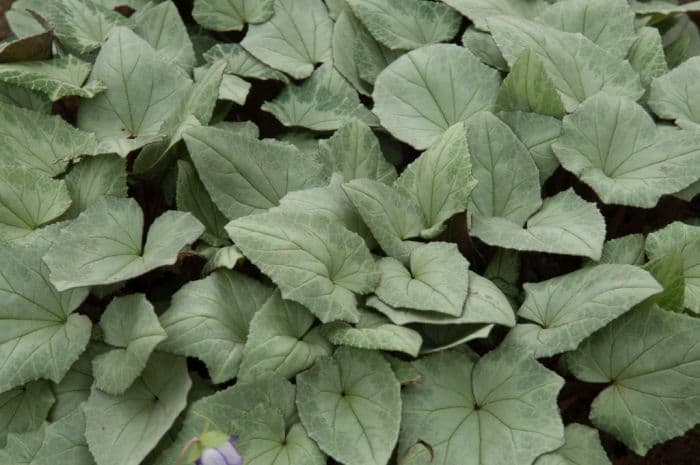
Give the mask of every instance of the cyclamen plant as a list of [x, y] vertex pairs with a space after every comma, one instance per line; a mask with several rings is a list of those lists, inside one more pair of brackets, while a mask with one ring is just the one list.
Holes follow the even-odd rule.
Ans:
[[687, 434], [700, 422], [700, 73], [700, 33], [692, 18], [700, 3], [655, 0], [15, 0], [4, 16], [12, 34], [0, 44], [0, 465], [192, 465], [604, 465], [645, 455], [656, 445]]

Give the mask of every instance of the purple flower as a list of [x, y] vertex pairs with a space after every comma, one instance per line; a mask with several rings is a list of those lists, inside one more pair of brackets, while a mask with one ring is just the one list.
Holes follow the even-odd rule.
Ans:
[[202, 450], [200, 458], [195, 461], [196, 465], [243, 465], [243, 459], [240, 453], [234, 445], [235, 441], [238, 440], [238, 436], [232, 435], [227, 441], [220, 445], [215, 447], [206, 447]]

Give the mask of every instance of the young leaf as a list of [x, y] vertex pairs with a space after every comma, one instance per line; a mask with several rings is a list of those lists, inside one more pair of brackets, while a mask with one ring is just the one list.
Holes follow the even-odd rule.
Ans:
[[605, 223], [602, 215], [594, 203], [587, 202], [576, 195], [572, 188], [545, 200], [539, 211], [528, 220], [525, 229], [509, 220], [500, 217], [484, 218], [475, 215], [472, 223], [471, 234], [490, 245], [516, 250], [585, 256], [597, 261], [600, 257], [605, 237]]
[[132, 294], [112, 300], [101, 317], [100, 324], [104, 337], [104, 342], [113, 347], [110, 351], [96, 356], [92, 361], [96, 387], [105, 393], [116, 395], [124, 393], [142, 372], [156, 346], [168, 336], [161, 326], [151, 304], [146, 298], [144, 294]]
[[274, 11], [273, 6], [275, 0], [195, 0], [192, 13], [194, 20], [203, 27], [207, 29], [218, 31], [241, 30], [247, 22], [254, 24], [265, 22], [273, 15]]
[[483, 113], [468, 125], [468, 135], [469, 147], [473, 164], [473, 176], [477, 179], [477, 184], [470, 198], [470, 212], [484, 218], [493, 217], [505, 218], [516, 224], [521, 225], [541, 206], [540, 187], [537, 168], [528, 150], [506, 124], [490, 113]]
[[266, 405], [260, 404], [242, 417], [234, 422], [236, 430], [241, 432], [239, 440], [237, 444], [244, 458], [252, 458], [245, 462], [251, 465], [291, 465], [295, 464], [312, 465], [326, 465], [325, 455], [321, 452], [315, 442], [311, 440], [303, 426], [297, 422], [289, 426], [281, 412]]
[[176, 65], [187, 71], [191, 70], [196, 62], [195, 53], [186, 28], [175, 5], [172, 1], [167, 1], [145, 9], [139, 10], [132, 18], [135, 24], [134, 31], [150, 44], [162, 60]]
[[565, 444], [560, 448], [552, 452], [543, 455], [535, 461], [534, 465], [611, 465], [605, 450], [601, 445], [599, 436], [597, 431], [593, 428], [575, 423], [566, 426], [565, 431]]
[[127, 391], [120, 395], [115, 396], [107, 394], [94, 387], [84, 408], [86, 424], [85, 433], [90, 451], [99, 465], [139, 465], [167, 431], [187, 405], [187, 394], [192, 384], [187, 372], [186, 364], [184, 359], [156, 352], [151, 357], [142, 374]]
[[271, 372], [290, 378], [309, 367], [321, 356], [329, 355], [331, 351], [330, 345], [318, 332], [311, 329], [316, 318], [306, 308], [294, 302], [284, 300], [279, 292], [275, 292], [252, 318], [249, 334], [243, 353], [238, 379], [247, 380]]
[[169, 211], [157, 218], [151, 226], [144, 245], [143, 236], [143, 213], [136, 200], [103, 196], [96, 201], [75, 220], [62, 229], [57, 241], [43, 258], [50, 271], [51, 282], [59, 291], [86, 286], [110, 284], [127, 280], [162, 266], [174, 264], [181, 249], [196, 240], [204, 231], [204, 227], [189, 213]]
[[630, 47], [636, 38], [635, 29], [635, 14], [626, 0], [569, 0], [565, 3], [560, 2], [549, 6], [540, 14], [537, 20], [551, 27], [570, 33], [580, 33], [602, 48], [621, 59], [625, 57]]
[[11, 433], [23, 433], [36, 430], [41, 427], [55, 401], [54, 396], [48, 383], [44, 381], [29, 382], [24, 386], [12, 389], [0, 394], [0, 448], [5, 446], [7, 435]]
[[191, 163], [179, 159], [177, 163], [178, 173], [176, 191], [176, 202], [179, 210], [190, 212], [205, 226], [206, 230], [202, 237], [203, 240], [214, 246], [223, 246], [229, 243], [224, 228], [227, 220], [212, 200]]
[[506, 296], [489, 280], [469, 271], [469, 291], [461, 315], [456, 317], [437, 312], [423, 311], [405, 308], [393, 308], [387, 305], [376, 297], [371, 297], [367, 300], [366, 304], [384, 314], [393, 322], [398, 325], [406, 325], [412, 323], [420, 323], [424, 325], [468, 325], [488, 323], [498, 324], [510, 327], [515, 326], [515, 316], [512, 308]]
[[161, 323], [167, 334], [167, 339], [161, 345], [159, 349], [185, 356], [197, 357], [205, 363], [211, 378], [216, 383], [226, 382], [237, 375], [249, 331], [249, 325], [256, 311], [261, 308], [272, 292], [271, 288], [234, 271], [223, 270], [214, 272], [206, 278], [188, 283], [173, 295], [170, 307], [161, 317]]
[[379, 74], [391, 63], [405, 52], [404, 50], [393, 50], [385, 46], [376, 40], [366, 28], [363, 26], [358, 29], [358, 32], [354, 39], [352, 50], [353, 59], [356, 63], [358, 67], [359, 77], [372, 88]]
[[[91, 322], [86, 316], [73, 313], [87, 296], [88, 289], [77, 289], [73, 291], [59, 292], [49, 282], [49, 273], [41, 258], [50, 246], [50, 242], [40, 237], [36, 237], [26, 245], [0, 245], [0, 261], [3, 265], [3, 271], [0, 275], [0, 291], [4, 304], [0, 308], [0, 321], [12, 322], [3, 324], [3, 335], [0, 341], [0, 393], [38, 378], [46, 378], [59, 382], [86, 347], [90, 336]], [[57, 234], [55, 226], [46, 235], [50, 238]]]
[[90, 206], [100, 197], [104, 195], [123, 197], [127, 197], [127, 183], [126, 160], [113, 154], [84, 158], [74, 165], [65, 177], [65, 182], [72, 202], [64, 217], [69, 218], [76, 217]]
[[403, 261], [408, 260], [412, 250], [419, 246], [419, 242], [407, 240], [419, 236], [426, 226], [420, 207], [411, 197], [383, 183], [366, 179], [357, 179], [343, 185], [343, 189], [357, 210], [379, 244], [388, 255]]
[[103, 83], [95, 79], [85, 82], [91, 70], [91, 65], [71, 55], [49, 60], [1, 64], [0, 69], [0, 81], [5, 83], [12, 84], [31, 90], [46, 94], [52, 102], [67, 96], [76, 96], [90, 99], [102, 92], [107, 88]]
[[658, 116], [662, 118], [675, 120], [676, 124], [684, 128], [695, 130], [700, 129], [700, 98], [698, 94], [700, 90], [697, 82], [694, 78], [700, 70], [700, 57], [692, 57], [676, 68], [652, 81], [649, 99], [649, 105]]
[[84, 153], [95, 143], [95, 137], [91, 134], [73, 127], [57, 116], [49, 116], [31, 110], [3, 104], [0, 107], [0, 165], [21, 166], [42, 172], [51, 177], [55, 176], [63, 172], [71, 159], [75, 158]]
[[700, 321], [691, 317], [654, 308], [629, 312], [596, 333], [566, 358], [567, 366], [581, 380], [594, 383], [612, 383], [593, 401], [590, 417], [596, 427], [612, 434], [638, 454], [643, 456], [654, 445], [683, 434], [700, 421], [700, 390], [697, 380], [700, 375], [700, 353], [697, 335], [700, 330]]
[[[371, 44], [376, 46], [376, 43], [364, 26], [352, 13], [349, 8], [343, 10], [339, 16], [335, 21], [333, 28], [332, 47], [333, 64], [340, 74], [360, 93], [364, 95], [371, 95], [373, 81], [367, 83], [361, 76], [361, 64], [356, 51], [356, 47], [366, 47]], [[348, 44], [353, 44], [353, 46], [348, 46]], [[362, 41], [370, 42], [367, 44]]]
[[461, 25], [461, 18], [454, 10], [439, 2], [430, 2], [422, 0], [346, 0], [353, 12], [364, 24], [372, 35], [381, 43], [390, 49], [409, 50], [423, 46], [452, 39]]
[[631, 234], [623, 237], [610, 240], [605, 242], [601, 256], [597, 263], [638, 265], [642, 265], [645, 260], [644, 251], [645, 239], [642, 234]]
[[402, 427], [399, 449], [400, 454], [420, 440], [430, 445], [435, 456], [432, 463], [442, 465], [495, 465], [519, 463], [532, 463], [537, 456], [555, 449], [564, 444], [564, 431], [555, 398], [563, 385], [562, 378], [540, 365], [527, 354], [511, 349], [501, 349], [489, 353], [477, 361], [468, 353], [461, 351], [446, 351], [418, 360], [415, 364], [422, 378], [422, 383], [407, 386], [402, 393], [403, 406]]
[[439, 242], [435, 242], [415, 248], [410, 255], [410, 269], [406, 269], [400, 261], [389, 257], [380, 259], [377, 264], [382, 276], [375, 292], [380, 299], [391, 306], [442, 313], [453, 316], [461, 316], [468, 289], [468, 272], [469, 264], [454, 244]]
[[125, 27], [117, 27], [112, 30], [107, 41], [97, 57], [92, 74], [92, 79], [103, 81], [107, 86], [107, 91], [92, 100], [82, 102], [78, 112], [77, 125], [82, 129], [93, 132], [104, 146], [99, 150], [103, 153], [118, 153], [124, 157], [131, 151], [153, 141], [161, 135], [163, 122], [180, 102], [191, 82], [177, 67], [162, 60], [154, 48], [147, 42]]
[[365, 123], [357, 119], [351, 119], [341, 127], [328, 139], [319, 141], [319, 156], [327, 173], [339, 173], [345, 181], [366, 178], [375, 180], [389, 184], [395, 180], [397, 176], [396, 170], [392, 164], [387, 161], [383, 155], [378, 138]]
[[525, 1], [517, 0], [442, 0], [447, 4], [454, 8], [467, 17], [481, 30], [488, 30], [489, 26], [486, 20], [492, 16], [497, 16], [506, 15], [531, 19], [539, 15], [545, 8], [548, 4], [543, 0], [529, 0]]
[[662, 195], [677, 192], [689, 185], [700, 177], [700, 136], [690, 131], [676, 131], [669, 128], [657, 128], [652, 118], [637, 104], [627, 99], [603, 94], [599, 94], [585, 101], [573, 115], [564, 118], [562, 137], [552, 145], [556, 155], [564, 167], [578, 176], [582, 181], [591, 186], [606, 204], [618, 204], [644, 208], [653, 208]]
[[700, 314], [700, 276], [697, 271], [700, 267], [700, 227], [688, 225], [680, 222], [676, 222], [664, 228], [649, 235], [646, 242], [646, 251], [651, 261], [678, 251], [681, 255], [683, 260], [683, 275], [685, 282], [684, 306], [694, 312]]
[[328, 16], [327, 9], [321, 0], [274, 0], [274, 14], [269, 21], [258, 25], [251, 25], [241, 45], [249, 52], [263, 62], [276, 69], [283, 71], [296, 79], [302, 79], [311, 75], [315, 64], [326, 62], [332, 59], [331, 43], [333, 23]]
[[[189, 130], [184, 134], [184, 138], [202, 181], [211, 195], [214, 202], [228, 219], [234, 219], [261, 212], [278, 205], [280, 201], [288, 192], [321, 185], [321, 166], [313, 159], [307, 156], [291, 145], [272, 140], [262, 141], [220, 129], [202, 127]], [[232, 152], [231, 147], [237, 148]]]
[[0, 242], [7, 242], [27, 236], [42, 225], [55, 219], [67, 210], [71, 203], [70, 197], [64, 181], [51, 179], [40, 172], [18, 167], [6, 166], [0, 170]]
[[626, 265], [610, 265], [605, 264], [586, 268], [539, 283], [525, 283], [524, 288], [527, 296], [517, 315], [529, 321], [517, 325], [509, 334], [504, 344], [512, 343], [527, 349], [537, 358], [547, 357], [574, 349], [586, 338], [648, 297], [661, 292], [662, 288], [649, 273], [637, 267]]
[[218, 248], [205, 245], [197, 249], [197, 253], [206, 257], [207, 258], [207, 262], [202, 270], [202, 275], [207, 275], [220, 268], [232, 270], [238, 263], [244, 259], [243, 255], [237, 247], [233, 245]]
[[421, 335], [413, 329], [393, 324], [385, 317], [376, 313], [362, 309], [359, 321], [354, 327], [344, 322], [332, 322], [321, 327], [322, 333], [332, 344], [353, 347], [360, 349], [392, 351], [402, 352], [414, 357], [418, 355], [422, 342]]
[[526, 49], [513, 65], [510, 72], [503, 82], [498, 94], [496, 102], [496, 109], [506, 111], [518, 111], [538, 113], [558, 117], [563, 116], [566, 112], [560, 96], [541, 60], [532, 49]]
[[[449, 127], [460, 121], [465, 121], [481, 110], [490, 110], [494, 105], [500, 81], [497, 71], [486, 66], [467, 50], [456, 45], [436, 44], [411, 51], [390, 64], [377, 78], [373, 94], [375, 105], [374, 111], [382, 124], [392, 135], [420, 150], [426, 149], [436, 142]], [[457, 78], [462, 84], [456, 86]]]
[[357, 118], [367, 124], [376, 125], [376, 117], [361, 103], [357, 94], [347, 81], [336, 71], [332, 64], [327, 63], [322, 65], [311, 74], [310, 78], [299, 85], [289, 83], [278, 96], [262, 105], [262, 109], [273, 114], [281, 123], [288, 127], [300, 127], [318, 131], [325, 131], [336, 130], [352, 119]]
[[340, 320], [356, 323], [359, 317], [355, 294], [363, 295], [372, 292], [376, 287], [379, 277], [373, 258], [360, 237], [323, 216], [287, 215], [276, 211], [237, 219], [227, 225], [226, 230], [243, 253], [278, 285], [284, 298], [301, 303], [324, 322]]
[[655, 304], [664, 309], [677, 312], [683, 312], [685, 308], [684, 301], [685, 288], [684, 267], [684, 263], [683, 258], [679, 250], [676, 249], [668, 254], [649, 261], [644, 267], [658, 282], [664, 288], [662, 292], [646, 300], [643, 305], [651, 305]]
[[464, 33], [462, 37], [462, 45], [467, 48], [485, 64], [492, 67], [505, 72], [509, 71], [509, 67], [501, 53], [491, 34], [479, 31], [472, 24]]
[[346, 347], [339, 347], [333, 356], [319, 359], [312, 368], [297, 377], [298, 388], [297, 403], [301, 420], [309, 435], [321, 449], [335, 459], [347, 465], [386, 465], [398, 438], [401, 408], [400, 387], [390, 366], [379, 353]]
[[469, 197], [477, 182], [472, 175], [472, 169], [464, 124], [458, 123], [448, 129], [434, 145], [409, 165], [405, 169], [395, 184], [397, 188], [412, 197], [420, 207], [428, 228], [420, 233], [423, 238], [431, 238], [439, 234], [444, 228], [444, 223], [455, 214], [466, 210]]
[[561, 136], [561, 121], [555, 118], [539, 114], [515, 111], [517, 112], [500, 112], [496, 115], [511, 128], [513, 132], [528, 149], [539, 171], [540, 183], [543, 184], [554, 172], [560, 165], [552, 149], [552, 143]]
[[559, 31], [528, 20], [506, 16], [489, 18], [489, 27], [506, 61], [512, 66], [520, 55], [529, 48], [538, 56], [557, 90], [567, 111], [574, 111], [581, 102], [601, 91], [614, 95], [635, 100], [641, 97], [644, 92], [637, 74], [627, 61], [623, 61], [595, 44], [582, 35]]
[[658, 29], [651, 27], [641, 27], [637, 32], [637, 38], [631, 47], [627, 58], [634, 69], [639, 73], [641, 82], [644, 87], [648, 89], [654, 79], [664, 75], [669, 72], [664, 51], [661, 36]]

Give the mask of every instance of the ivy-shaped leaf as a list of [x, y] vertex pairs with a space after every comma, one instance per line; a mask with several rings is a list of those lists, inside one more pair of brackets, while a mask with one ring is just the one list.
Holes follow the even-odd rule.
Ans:
[[379, 274], [369, 251], [360, 237], [324, 216], [288, 215], [277, 212], [273, 212], [236, 219], [226, 226], [227, 231], [244, 254], [278, 285], [284, 298], [301, 303], [324, 322], [339, 320], [357, 322], [359, 317], [356, 296], [372, 292], [377, 285]]
[[[26, 245], [0, 245], [0, 260], [3, 264], [3, 271], [0, 275], [0, 294], [4, 303], [0, 308], [0, 321], [12, 322], [3, 324], [3, 336], [0, 340], [0, 393], [35, 379], [44, 378], [59, 382], [86, 347], [90, 337], [91, 323], [87, 317], [73, 313], [87, 296], [87, 289], [59, 292], [49, 283], [49, 272], [41, 258], [50, 246], [51, 242], [37, 236]], [[45, 233], [52, 240], [57, 234], [56, 227], [50, 227], [52, 231]]]
[[[375, 105], [374, 110], [383, 126], [394, 136], [420, 150], [426, 149], [436, 142], [449, 127], [461, 121], [465, 121], [481, 110], [491, 110], [495, 102], [500, 80], [497, 72], [483, 64], [466, 49], [455, 45], [435, 44], [411, 51], [390, 64], [377, 78], [373, 94]], [[459, 78], [463, 84], [455, 86], [455, 80]]]
[[322, 65], [311, 74], [310, 78], [299, 85], [289, 83], [278, 96], [262, 105], [262, 109], [271, 113], [283, 124], [288, 127], [300, 127], [318, 131], [327, 131], [337, 129], [350, 120], [356, 118], [367, 124], [376, 125], [376, 117], [361, 103], [357, 94], [347, 81], [339, 74], [331, 64], [326, 63]]
[[559, 31], [531, 21], [510, 16], [499, 16], [488, 19], [489, 27], [506, 61], [512, 66], [515, 62], [527, 49], [531, 49], [542, 62], [561, 98], [566, 110], [570, 112], [575, 110], [579, 103], [601, 91], [614, 95], [635, 100], [644, 94], [638, 75], [627, 61], [621, 60], [595, 44], [583, 35]]
[[700, 421], [700, 391], [697, 380], [700, 376], [700, 346], [697, 335], [700, 330], [700, 322], [695, 318], [662, 310], [657, 307], [629, 312], [596, 333], [566, 358], [567, 365], [578, 379], [594, 383], [610, 383], [593, 402], [590, 417], [596, 427], [612, 434], [638, 454], [643, 456], [654, 445], [683, 434]]
[[35, 381], [0, 394], [0, 447], [4, 447], [8, 433], [23, 433], [39, 429], [48, 416], [50, 410], [54, 404], [55, 400], [48, 382], [44, 381]]
[[319, 359], [312, 368], [297, 377], [297, 403], [301, 420], [309, 435], [321, 449], [335, 459], [348, 465], [386, 465], [398, 438], [401, 408], [400, 387], [389, 364], [378, 353], [346, 347], [339, 347], [333, 356]]
[[15, 63], [8, 63], [0, 65], [0, 82], [16, 85], [31, 90], [43, 93], [53, 102], [67, 96], [75, 96], [89, 99], [106, 90], [107, 86], [98, 80], [92, 79], [86, 82], [92, 66], [88, 63], [81, 60], [71, 55], [42, 61], [34, 61]]
[[150, 227], [146, 240], [143, 240], [143, 213], [136, 200], [103, 196], [96, 201], [75, 220], [63, 228], [55, 244], [43, 258], [50, 271], [51, 282], [58, 290], [63, 290], [93, 285], [113, 284], [135, 277], [162, 266], [174, 264], [181, 249], [195, 241], [204, 232], [204, 227], [189, 213], [169, 211], [157, 218]]
[[351, 119], [342, 126], [329, 138], [319, 142], [319, 156], [327, 173], [339, 173], [344, 181], [366, 178], [383, 182], [388, 184], [394, 181], [397, 176], [395, 167], [387, 161], [382, 152], [379, 140], [366, 123], [356, 119]]
[[160, 346], [161, 350], [187, 356], [197, 357], [205, 363], [212, 379], [217, 384], [233, 379], [237, 374], [247, 339], [251, 320], [272, 293], [272, 289], [237, 272], [222, 270], [214, 272], [204, 279], [188, 283], [173, 295], [170, 307], [161, 317], [161, 323], [168, 337]]
[[[184, 138], [202, 181], [211, 195], [212, 199], [227, 218], [234, 219], [261, 212], [278, 205], [280, 200], [287, 192], [321, 185], [321, 166], [313, 159], [289, 144], [272, 140], [261, 141], [220, 129], [202, 127], [189, 130], [185, 133]], [[237, 147], [234, 152], [230, 147]]]
[[577, 175], [582, 181], [591, 186], [605, 203], [626, 205], [644, 208], [654, 208], [662, 195], [678, 192], [700, 178], [700, 136], [692, 131], [677, 131], [670, 128], [657, 127], [653, 120], [641, 106], [627, 99], [603, 94], [599, 94], [585, 101], [574, 114], [564, 118], [562, 137], [552, 146], [563, 167]]
[[381, 43], [390, 49], [409, 50], [437, 42], [448, 41], [454, 37], [461, 23], [461, 19], [457, 13], [447, 6], [438, 2], [429, 2], [422, 0], [346, 0], [354, 13], [364, 24], [373, 36]]
[[187, 405], [187, 395], [192, 383], [188, 375], [185, 360], [171, 355], [156, 352], [151, 357], [142, 374], [127, 391], [120, 395], [109, 395], [94, 387], [84, 408], [86, 424], [85, 433], [90, 451], [99, 465], [139, 465], [167, 431]]
[[54, 220], [67, 210], [71, 203], [70, 197], [64, 181], [52, 179], [39, 172], [23, 168], [7, 166], [0, 169], [0, 242], [6, 242], [25, 237], [44, 224]]
[[441, 352], [419, 360], [415, 363], [423, 382], [405, 388], [402, 394], [403, 405], [402, 424], [399, 452], [405, 451], [420, 440], [428, 444], [434, 453], [433, 465], [495, 465], [521, 463], [532, 463], [537, 456], [555, 449], [564, 444], [564, 431], [555, 398], [563, 385], [562, 378], [540, 365], [526, 354], [515, 350], [501, 349], [491, 352], [476, 361], [469, 353], [461, 351]]
[[428, 228], [420, 233], [423, 238], [432, 238], [444, 230], [444, 222], [454, 215], [467, 209], [468, 200], [477, 182], [472, 176], [469, 148], [467, 144], [466, 129], [462, 123], [457, 123], [448, 129], [435, 144], [409, 165], [405, 169], [395, 184], [399, 189], [413, 198], [420, 207]]
[[321, 0], [274, 0], [274, 13], [269, 21], [261, 24], [251, 25], [241, 45], [258, 59], [272, 67], [288, 74], [297, 79], [305, 78], [312, 74], [315, 64], [326, 62], [332, 58], [331, 46], [332, 24], [325, 6]]
[[195, 0], [192, 15], [196, 22], [205, 28], [217, 31], [241, 30], [246, 23], [250, 23], [255, 24], [265, 22], [272, 16], [274, 12], [273, 8], [274, 0]]
[[522, 346], [533, 353], [536, 358], [547, 357], [563, 352], [575, 349], [583, 340], [648, 297], [660, 292], [662, 288], [649, 273], [637, 267], [626, 265], [610, 265], [605, 264], [586, 268], [539, 283], [526, 283], [524, 287], [526, 294], [526, 298], [517, 315], [529, 321], [517, 325], [509, 334], [505, 342]]
[[304, 427], [297, 422], [289, 426], [280, 411], [261, 404], [253, 409], [241, 418], [235, 421], [236, 430], [241, 432], [237, 445], [246, 461], [246, 465], [293, 465], [297, 464], [312, 465], [326, 465], [326, 459], [316, 443], [310, 439]]
[[461, 315], [468, 290], [468, 273], [469, 263], [459, 252], [455, 244], [436, 242], [417, 247], [410, 255], [409, 270], [399, 261], [389, 257], [380, 259], [377, 265], [381, 273], [381, 278], [375, 293], [384, 302], [392, 306], [447, 314], [455, 317]]
[[319, 357], [330, 354], [330, 346], [317, 330], [311, 329], [316, 318], [307, 309], [295, 302], [284, 300], [279, 292], [275, 292], [252, 318], [249, 333], [243, 354], [238, 379], [245, 380], [271, 372], [290, 378], [310, 367]]
[[393, 324], [385, 316], [366, 310], [361, 310], [359, 322], [354, 326], [344, 322], [334, 322], [324, 325], [321, 330], [323, 334], [332, 344], [353, 347], [360, 349], [393, 351], [405, 353], [414, 357], [418, 355], [422, 342], [421, 335], [413, 329]]
[[127, 296], [118, 297], [111, 301], [102, 315], [99, 324], [103, 334], [104, 342], [112, 346], [110, 351], [97, 355], [93, 360], [93, 371], [95, 379], [95, 386], [103, 392], [114, 395], [122, 394], [128, 389], [144, 369], [152, 352], [159, 343], [168, 336], [161, 326], [153, 307], [143, 294], [132, 294]]
[[21, 166], [40, 171], [51, 177], [62, 173], [70, 161], [88, 151], [95, 142], [95, 137], [90, 133], [74, 128], [59, 117], [45, 115], [38, 112], [10, 105], [1, 104], [0, 109], [0, 165]]
[[82, 103], [78, 112], [77, 123], [79, 128], [95, 133], [102, 146], [97, 150], [102, 153], [118, 153], [125, 157], [129, 152], [161, 138], [162, 132], [162, 125], [183, 97], [191, 82], [177, 67], [164, 61], [150, 44], [125, 27], [116, 27], [111, 32], [107, 41], [100, 51], [91, 74], [92, 79], [103, 81], [107, 86], [107, 90], [96, 98]]

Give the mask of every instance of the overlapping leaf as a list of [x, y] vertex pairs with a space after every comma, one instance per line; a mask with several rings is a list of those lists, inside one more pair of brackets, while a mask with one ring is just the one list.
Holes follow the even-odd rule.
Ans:
[[561, 378], [521, 352], [501, 348], [477, 360], [467, 352], [454, 350], [431, 355], [415, 362], [423, 382], [406, 388], [402, 394], [403, 403], [402, 426], [399, 450], [403, 452], [421, 440], [431, 447], [434, 455], [433, 463], [439, 465], [496, 465], [518, 463], [531, 463], [538, 456], [564, 445], [564, 432], [555, 399], [564, 382]]
[[205, 279], [189, 283], [173, 295], [171, 305], [161, 317], [161, 323], [168, 337], [159, 347], [163, 350], [182, 355], [197, 357], [206, 364], [211, 378], [217, 383], [225, 382], [236, 376], [240, 365], [248, 335], [250, 322], [257, 310], [261, 308], [272, 292], [270, 288], [239, 273], [232, 271], [223, 270], [214, 272]]
[[315, 64], [325, 62], [331, 59], [332, 22], [325, 6], [321, 0], [274, 0], [274, 13], [269, 21], [261, 24], [251, 25], [241, 45], [258, 59], [272, 67], [288, 74], [297, 79], [305, 78], [312, 74]]
[[573, 115], [564, 118], [562, 137], [552, 146], [562, 165], [592, 187], [605, 203], [627, 205], [645, 208], [654, 207], [662, 195], [679, 191], [700, 178], [700, 135], [690, 131], [676, 131], [669, 128], [657, 127], [651, 117], [638, 104], [623, 98], [600, 94], [585, 101]]
[[684, 433], [700, 420], [698, 380], [700, 373], [700, 347], [697, 336], [700, 325], [697, 319], [654, 308], [643, 310], [636, 310], [629, 312], [589, 338], [574, 352], [567, 357], [568, 366], [577, 377], [588, 382], [611, 384], [593, 401], [590, 417], [596, 426], [614, 435], [638, 454], [643, 455], [654, 445]]
[[237, 219], [226, 226], [227, 231], [244, 254], [278, 285], [284, 298], [301, 303], [324, 322], [339, 320], [357, 322], [359, 317], [356, 296], [369, 293], [376, 287], [379, 276], [375, 263], [361, 238], [324, 216], [286, 215], [277, 211]]
[[136, 200], [104, 196], [98, 199], [74, 221], [63, 228], [54, 245], [43, 258], [50, 271], [51, 283], [59, 290], [73, 289], [85, 286], [117, 283], [140, 275], [159, 267], [174, 264], [180, 250], [197, 239], [204, 232], [204, 227], [189, 213], [169, 211], [157, 218], [151, 226], [144, 242], [143, 237], [143, 213]]
[[[482, 110], [489, 110], [493, 107], [500, 82], [497, 72], [483, 64], [467, 50], [454, 45], [438, 44], [428, 46], [409, 52], [390, 64], [377, 78], [373, 95], [375, 106], [374, 110], [383, 126], [397, 138], [420, 150], [431, 147], [450, 126], [465, 120]], [[459, 76], [463, 85], [456, 86], [454, 81]]]

